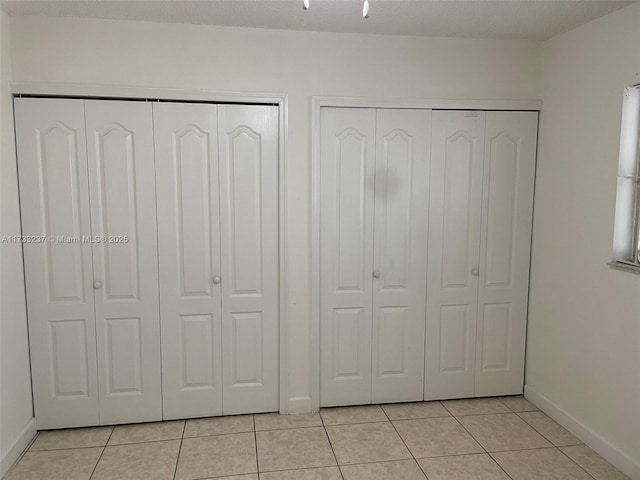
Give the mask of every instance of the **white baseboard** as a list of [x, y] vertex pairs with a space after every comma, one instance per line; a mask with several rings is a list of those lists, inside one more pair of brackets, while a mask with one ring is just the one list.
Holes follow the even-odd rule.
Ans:
[[636, 480], [640, 480], [640, 460], [632, 458], [605, 438], [574, 417], [543, 395], [536, 391], [530, 385], [525, 385], [524, 397], [539, 408], [545, 413], [577, 437], [612, 464], [632, 479]]
[[309, 413], [313, 412], [312, 401], [311, 397], [295, 397], [289, 399], [287, 403], [288, 405], [287, 411], [280, 413], [293, 414]]
[[34, 437], [37, 431], [36, 428], [36, 421], [33, 417], [27, 424], [21, 433], [11, 446], [3, 454], [1, 459], [0, 457], [0, 478], [3, 478], [29, 444]]

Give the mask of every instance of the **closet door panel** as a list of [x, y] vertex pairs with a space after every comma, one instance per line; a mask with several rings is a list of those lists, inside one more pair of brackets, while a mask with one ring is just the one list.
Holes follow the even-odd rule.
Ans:
[[90, 194], [91, 198], [92, 248], [93, 253], [98, 371], [100, 386], [100, 424], [108, 424], [162, 420], [159, 316], [156, 211], [153, 132], [151, 104], [140, 102], [94, 100], [85, 102]]
[[96, 356], [94, 302], [92, 283], [91, 245], [82, 239], [91, 235], [83, 100], [19, 98], [15, 100], [15, 113], [21, 208], [22, 232], [24, 236], [44, 236], [44, 241], [23, 243], [35, 415], [40, 429], [94, 425], [99, 423], [99, 407]]
[[279, 324], [278, 293], [279, 289], [278, 212], [278, 108], [269, 106], [225, 105], [218, 107], [218, 130], [220, 161], [220, 192], [222, 271], [221, 277], [222, 295], [223, 382], [223, 414], [275, 411], [279, 410], [279, 345]]
[[485, 124], [485, 113], [472, 111], [435, 111], [433, 116], [431, 163], [431, 190], [429, 216], [429, 229], [425, 373], [424, 396], [427, 400], [473, 396], [476, 334], [478, 271], [479, 254]]
[[376, 110], [372, 109], [340, 108], [321, 108], [320, 225], [320, 289], [321, 377], [320, 400], [321, 406], [328, 406], [371, 403], [372, 303], [374, 190]]
[[424, 346], [428, 207], [431, 110], [378, 109], [376, 124], [376, 152], [375, 195], [372, 366], [372, 399], [374, 403], [396, 401], [411, 401], [422, 400], [424, 375]]
[[522, 394], [523, 386], [524, 362], [528, 293], [530, 247], [537, 134], [537, 112], [488, 112], [486, 132], [480, 277], [476, 371], [476, 396]]
[[158, 216], [161, 321], [162, 329], [163, 419], [222, 415], [222, 346], [221, 315], [220, 256], [218, 149], [217, 138], [217, 109], [216, 105], [168, 103], [158, 103], [153, 106], [156, 154], [156, 172]]

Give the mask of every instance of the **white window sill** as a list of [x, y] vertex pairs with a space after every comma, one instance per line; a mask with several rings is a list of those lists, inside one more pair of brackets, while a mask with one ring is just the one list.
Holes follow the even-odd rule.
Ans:
[[614, 269], [623, 271], [640, 275], [640, 266], [635, 265], [624, 262], [615, 261], [611, 261], [608, 265]]

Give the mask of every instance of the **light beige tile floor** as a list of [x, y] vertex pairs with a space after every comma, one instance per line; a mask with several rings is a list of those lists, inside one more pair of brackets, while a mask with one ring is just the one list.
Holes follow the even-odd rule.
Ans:
[[303, 468], [321, 467], [335, 465], [336, 461], [334, 456], [325, 431], [323, 427], [309, 427], [305, 428], [263, 431], [255, 433], [258, 451], [258, 463], [260, 471], [266, 471], [289, 470]]
[[548, 417], [543, 413], [539, 411], [535, 411], [533, 412], [525, 412], [518, 414], [521, 418], [557, 447], [564, 446], [572, 446], [582, 444], [582, 442], [564, 428]]
[[254, 421], [252, 415], [238, 415], [235, 416], [203, 418], [188, 420], [186, 422], [184, 434], [184, 438], [239, 433], [254, 432]]
[[182, 438], [184, 431], [185, 421], [167, 421], [165, 422], [158, 422], [141, 424], [121, 425], [115, 427], [107, 445], [118, 445], [140, 443], [167, 440], [178, 440]]
[[529, 425], [514, 413], [504, 414], [481, 415], [460, 417], [459, 420], [462, 425], [482, 446], [485, 450], [490, 452], [551, 447], [552, 445]]
[[522, 397], [501, 397], [485, 399], [323, 409], [319, 414], [284, 416], [276, 414], [247, 415], [107, 427], [85, 428], [40, 432], [30, 447], [9, 473], [5, 480], [201, 480], [208, 479], [233, 480], [624, 480], [628, 478], [588, 447]]
[[341, 465], [366, 463], [371, 462], [407, 459], [411, 459], [411, 454], [397, 433], [393, 425], [388, 422], [364, 423], [363, 424], [330, 426], [326, 427], [336, 458]]
[[468, 454], [485, 452], [484, 450], [454, 417], [394, 421], [393, 424], [415, 458]]

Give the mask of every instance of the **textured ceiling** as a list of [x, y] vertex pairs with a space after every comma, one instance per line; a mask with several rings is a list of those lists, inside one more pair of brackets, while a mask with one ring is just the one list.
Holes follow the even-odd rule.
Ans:
[[569, 30], [632, 3], [631, 1], [597, 0], [370, 0], [370, 18], [362, 19], [362, 2], [357, 0], [310, 0], [311, 8], [303, 12], [301, 0], [0, 0], [0, 7], [11, 16], [27, 15], [116, 19], [281, 29], [402, 35], [495, 38], [521, 38], [541, 40]]

